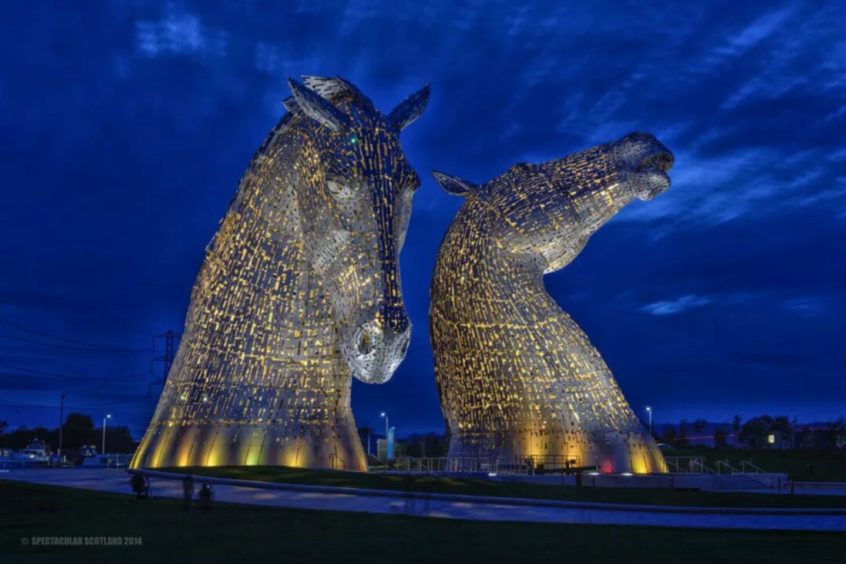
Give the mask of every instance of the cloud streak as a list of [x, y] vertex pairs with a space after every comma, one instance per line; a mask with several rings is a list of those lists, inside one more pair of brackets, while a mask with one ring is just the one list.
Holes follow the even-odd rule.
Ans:
[[[423, 178], [402, 259], [403, 292], [415, 330], [408, 359], [386, 386], [354, 385], [353, 402], [358, 423], [378, 424], [378, 412], [392, 405], [401, 431], [442, 429], [427, 332], [428, 291], [439, 243], [461, 202], [440, 192], [426, 172], [437, 168], [483, 183], [517, 161], [544, 161], [639, 130], [655, 133], [677, 156], [672, 189], [651, 202], [633, 204], [597, 233], [573, 265], [546, 279], [550, 292], [577, 320], [607, 359], [633, 404], [695, 405], [718, 412], [728, 388], [742, 398], [754, 392], [761, 405], [791, 397], [802, 414], [825, 408], [815, 389], [846, 397], [842, 336], [846, 331], [846, 273], [841, 246], [846, 237], [846, 182], [843, 132], [846, 128], [846, 7], [788, 0], [767, 7], [739, 2], [728, 11], [707, 3], [689, 4], [682, 10], [622, 3], [473, 2], [382, 5], [361, 0], [324, 4], [301, 0], [268, 9], [253, 3], [141, 2], [9, 6], [0, 25], [0, 138], [5, 204], [0, 210], [0, 316], [9, 322], [87, 341], [138, 347], [169, 328], [179, 331], [202, 255], [252, 154], [281, 114], [287, 75], [339, 74], [352, 80], [384, 110], [430, 81], [434, 91], [428, 112], [402, 135], [407, 157]], [[37, 371], [102, 379], [112, 383], [69, 382], [26, 393], [13, 378], [0, 382], [0, 395], [14, 402], [54, 402], [63, 391], [80, 406], [142, 402], [129, 416], [138, 434], [152, 411], [144, 407], [148, 383], [109, 377], [147, 371], [154, 356], [79, 354], [6, 340], [0, 349], [9, 364]], [[788, 350], [802, 362], [763, 362]], [[27, 408], [15, 408], [15, 422], [36, 421]], [[746, 351], [762, 362], [739, 362], [730, 352]], [[808, 393], [794, 394], [795, 381], [802, 381]]]

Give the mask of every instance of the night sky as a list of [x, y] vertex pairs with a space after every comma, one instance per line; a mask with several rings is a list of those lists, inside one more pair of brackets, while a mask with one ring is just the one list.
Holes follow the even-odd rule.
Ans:
[[809, 422], [846, 414], [846, 260], [846, 8], [839, 2], [754, 2], [675, 3], [684, 10], [664, 11], [644, 2], [442, 3], [299, 2], [135, 2], [7, 3], [0, 26], [0, 175], [0, 418], [11, 425], [57, 425], [59, 394], [65, 392], [67, 411], [114, 415], [112, 422], [142, 434], [154, 407], [162, 364], [153, 365], [152, 336], [170, 329], [181, 332], [190, 290], [209, 241], [253, 153], [283, 113], [289, 75], [341, 75], [353, 82], [385, 112], [425, 83], [432, 84], [428, 111], [402, 134], [407, 156], [422, 178], [401, 263], [405, 302], [415, 328], [408, 356], [391, 381], [380, 387], [354, 383], [353, 408], [358, 423], [380, 426], [379, 411], [387, 410], [400, 435], [443, 428], [435, 386], [427, 323], [428, 291], [438, 245], [462, 200], [442, 193], [428, 173], [437, 168], [482, 183], [519, 161], [542, 162], [640, 130], [653, 133], [677, 155], [671, 190], [652, 202], [633, 204], [597, 233], [573, 265], [544, 279], [550, 292], [584, 329], [606, 359], [636, 412], [652, 404], [657, 422], [780, 413]]

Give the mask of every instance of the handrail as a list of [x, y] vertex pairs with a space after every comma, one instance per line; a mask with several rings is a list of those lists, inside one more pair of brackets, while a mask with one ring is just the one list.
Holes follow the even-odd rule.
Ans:
[[743, 474], [744, 472], [736, 468], [729, 464], [728, 460], [717, 460], [715, 464], [716, 469], [718, 474], [721, 474], [721, 468], [726, 468], [731, 475], [739, 474]]
[[702, 457], [691, 461], [691, 470], [696, 467], [700, 468], [700, 473], [704, 473], [717, 474], [718, 472], [704, 464]]
[[673, 457], [669, 456], [664, 456], [665, 460], [669, 467], [672, 467], [675, 473], [685, 474], [706, 472], [711, 473], [716, 473], [704, 464], [704, 457], [696, 456], [677, 456]]
[[581, 467], [580, 457], [576, 455], [529, 455], [521, 457], [499, 457], [495, 458], [479, 457], [463, 457], [459, 456], [447, 457], [398, 457], [393, 463], [390, 470], [394, 471], [414, 473], [432, 473], [439, 472], [507, 474], [530, 474]]
[[746, 473], [746, 466], [752, 468], [752, 473], [766, 473], [766, 471], [754, 464], [750, 461], [740, 461], [740, 466], [742, 470]]

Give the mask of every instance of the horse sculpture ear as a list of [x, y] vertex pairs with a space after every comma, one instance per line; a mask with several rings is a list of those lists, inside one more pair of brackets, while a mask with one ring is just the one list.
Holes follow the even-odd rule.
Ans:
[[401, 131], [406, 127], [419, 118], [427, 106], [430, 95], [430, 86], [427, 84], [415, 93], [408, 97], [392, 110], [388, 117], [388, 122], [397, 132]]
[[315, 92], [290, 77], [288, 82], [292, 95], [297, 107], [303, 111], [306, 115], [325, 126], [336, 132], [341, 132], [347, 129], [350, 124], [350, 120], [348, 116], [339, 110], [330, 102]]
[[478, 189], [478, 185], [462, 179], [458, 177], [437, 171], [433, 171], [432, 174], [437, 183], [449, 194], [463, 196], [474, 190]]

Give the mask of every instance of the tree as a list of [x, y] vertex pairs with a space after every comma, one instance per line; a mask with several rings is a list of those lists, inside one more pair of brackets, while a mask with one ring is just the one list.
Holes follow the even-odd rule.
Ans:
[[[108, 453], [124, 453], [133, 452], [134, 448], [134, 442], [127, 426], [113, 427], [107, 426], [106, 431], [106, 448]], [[96, 443], [98, 450], [101, 448], [102, 432], [102, 428], [95, 429], [97, 437], [100, 437]]]
[[[38, 430], [25, 427], [18, 427], [17, 429], [0, 435], [0, 447], [15, 449], [21, 449], [25, 447], [36, 438], [38, 438]], [[43, 428], [40, 429], [43, 433]]]
[[448, 450], [448, 446], [443, 435], [439, 435], [434, 433], [428, 433], [424, 438], [424, 446], [425, 456], [432, 457], [438, 457], [445, 456]]
[[791, 430], [791, 424], [787, 416], [776, 416], [773, 420], [771, 431], [775, 431], [788, 432]]
[[742, 419], [739, 415], [735, 415], [733, 419], [732, 426], [733, 431], [737, 434], [740, 430], [742, 425]]
[[69, 413], [63, 426], [63, 439], [65, 448], [79, 448], [85, 445], [97, 443], [97, 436], [92, 418], [88, 415], [77, 413]]
[[704, 431], [707, 425], [707, 421], [703, 419], [699, 418], [693, 422], [693, 428], [694, 432], [700, 433], [700, 432]]
[[726, 448], [727, 444], [727, 431], [719, 427], [714, 430], [713, 437], [714, 444], [715, 448], [722, 449]]
[[677, 448], [685, 448], [689, 446], [687, 435], [687, 428], [688, 422], [686, 419], [682, 419], [679, 425], [678, 438], [677, 436], [676, 444]]
[[740, 443], [752, 448], [764, 448], [767, 444], [767, 438], [773, 428], [774, 422], [773, 418], [767, 415], [763, 415], [751, 419], [744, 423], [738, 435], [738, 439]]
[[666, 445], [675, 446], [677, 438], [676, 432], [674, 426], [670, 425], [667, 425], [664, 430], [663, 435], [663, 441]]
[[0, 421], [0, 435], [4, 434], [7, 428], [8, 428], [8, 424], [7, 421], [3, 420], [4, 421]]
[[838, 448], [842, 448], [846, 447], [846, 424], [843, 415], [833, 422], [831, 426], [835, 434], [835, 446]]

